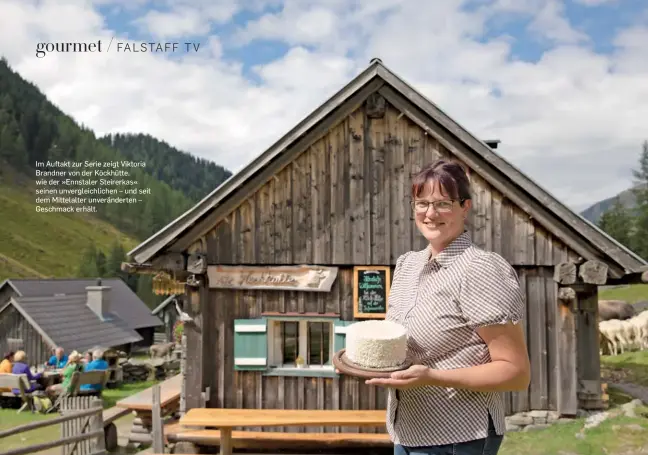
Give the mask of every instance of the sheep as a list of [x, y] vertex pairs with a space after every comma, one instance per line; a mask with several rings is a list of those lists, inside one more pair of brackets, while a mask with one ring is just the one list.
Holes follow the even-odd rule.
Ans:
[[150, 346], [149, 351], [151, 358], [161, 357], [165, 357], [169, 355], [175, 346], [174, 341], [169, 343], [161, 344], [154, 344]]
[[600, 322], [614, 319], [619, 320], [624, 320], [629, 319], [635, 315], [635, 310], [632, 304], [619, 300], [598, 300], [598, 309]]
[[647, 310], [630, 319], [634, 328], [634, 337], [637, 348], [641, 350], [648, 349], [648, 310]]
[[599, 331], [605, 344], [607, 344], [608, 352], [612, 355], [618, 355], [620, 346], [622, 353], [624, 347], [627, 343], [623, 335], [623, 328], [622, 321], [617, 319], [611, 319], [599, 322]]

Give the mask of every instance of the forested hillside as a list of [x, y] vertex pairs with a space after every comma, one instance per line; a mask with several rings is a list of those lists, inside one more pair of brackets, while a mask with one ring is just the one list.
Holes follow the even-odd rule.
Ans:
[[164, 142], [146, 134], [114, 134], [100, 138], [101, 142], [112, 147], [120, 152], [129, 159], [135, 161], [143, 161], [147, 163], [147, 167], [155, 178], [182, 192], [186, 196], [193, 201], [199, 200], [212, 191], [224, 181], [231, 176], [231, 172], [214, 163], [179, 150]]
[[633, 171], [634, 182], [627, 182], [634, 185], [632, 191], [633, 206], [628, 206], [619, 198], [614, 199], [607, 210], [602, 214], [597, 224], [603, 230], [619, 242], [632, 250], [644, 259], [648, 260], [648, 140], [642, 144], [637, 167]]
[[[119, 271], [119, 265], [126, 251], [151, 235], [182, 213], [229, 177], [230, 172], [215, 164], [194, 157], [152, 137], [144, 135], [115, 135], [98, 139], [93, 131], [79, 124], [49, 101], [37, 87], [12, 70], [4, 58], [0, 62], [0, 220], [0, 279], [22, 277], [74, 277], [121, 276], [151, 306], [160, 299], [151, 292], [150, 276], [126, 276]], [[129, 169], [129, 179], [137, 180], [137, 188], [151, 190], [139, 203], [97, 205], [97, 213], [38, 213], [35, 208], [36, 162], [55, 161], [144, 161], [146, 167]]]
[[[97, 207], [97, 216], [107, 221], [123, 232], [140, 239], [146, 238], [183, 212], [228, 177], [229, 173], [217, 165], [208, 166], [204, 172], [198, 169], [203, 162], [170, 147], [164, 148], [161, 143], [136, 136], [114, 139], [122, 146], [121, 150], [109, 146], [110, 139], [98, 140], [92, 131], [77, 124], [72, 118], [50, 103], [37, 87], [23, 79], [9, 67], [5, 59], [0, 62], [0, 160], [7, 162], [16, 170], [28, 176], [35, 176], [35, 161], [71, 160], [75, 161], [92, 160], [101, 162], [127, 160], [137, 158], [145, 161], [146, 167], [129, 169], [129, 178], [138, 182], [137, 188], [150, 189], [150, 194], [135, 204], [104, 204]], [[146, 146], [148, 150], [136, 150], [138, 142]], [[164, 159], [155, 155], [156, 150], [162, 150]], [[195, 174], [181, 174], [186, 170], [206, 178], [197, 178]]]

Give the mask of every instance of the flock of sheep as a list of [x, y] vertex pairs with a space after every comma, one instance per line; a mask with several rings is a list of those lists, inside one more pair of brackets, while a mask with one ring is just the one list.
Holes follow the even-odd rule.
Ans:
[[602, 300], [598, 302], [599, 316], [599, 326], [601, 354], [617, 355], [634, 349], [641, 350], [648, 349], [648, 302], [642, 302], [634, 305], [618, 300]]

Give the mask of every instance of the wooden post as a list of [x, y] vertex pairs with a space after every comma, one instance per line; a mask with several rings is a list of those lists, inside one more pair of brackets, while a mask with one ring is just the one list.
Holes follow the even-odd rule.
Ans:
[[180, 402], [180, 416], [184, 416], [186, 412], [186, 366], [187, 338], [183, 331], [181, 339], [181, 354], [180, 369], [180, 373], [182, 377], [181, 391]]
[[576, 326], [574, 312], [577, 301], [577, 295], [573, 288], [566, 287], [558, 289], [558, 300], [556, 320], [557, 326], [558, 365], [556, 382], [558, 386], [558, 397], [557, 410], [560, 415], [572, 416], [577, 414], [578, 407], [577, 390], [577, 355]]
[[220, 428], [220, 455], [232, 455], [232, 428]]
[[186, 350], [192, 354], [186, 358], [185, 393], [185, 411], [194, 408], [200, 408], [202, 403], [203, 377], [203, 349], [202, 316], [201, 312], [202, 306], [208, 304], [200, 301], [200, 294], [197, 289], [189, 289], [187, 303], [191, 306], [193, 322], [186, 322], [184, 326], [184, 332], [186, 336]]
[[577, 395], [580, 407], [584, 409], [603, 409], [600, 373], [600, 358], [598, 354], [600, 343], [598, 325], [598, 286], [593, 284], [584, 284], [578, 287], [578, 308], [576, 312], [577, 354], [577, 372], [578, 384]]
[[160, 385], [156, 384], [152, 390], [152, 438], [153, 450], [155, 454], [164, 454], [164, 436], [160, 394], [161, 390]]
[[[101, 432], [101, 436], [97, 437], [94, 441], [90, 439], [90, 453], [93, 455], [102, 455], [106, 454], [104, 429], [102, 412], [99, 412], [90, 418], [90, 432]], [[103, 407], [103, 401], [99, 398], [93, 398], [91, 402], [91, 408], [101, 410]]]

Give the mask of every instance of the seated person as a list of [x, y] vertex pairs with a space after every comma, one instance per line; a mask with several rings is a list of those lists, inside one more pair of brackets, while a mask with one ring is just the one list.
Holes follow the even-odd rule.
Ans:
[[[14, 355], [14, 362], [12, 368], [12, 374], [25, 374], [29, 382], [29, 386], [26, 392], [29, 393], [33, 392], [37, 390], [42, 390], [42, 386], [35, 382], [41, 379], [43, 373], [32, 374], [31, 370], [27, 362], [27, 356], [25, 352], [19, 349]], [[13, 389], [12, 392], [18, 396], [21, 392], [17, 389]]]
[[[5, 355], [3, 359], [0, 363], [0, 374], [12, 374], [12, 366], [14, 359], [14, 352], [10, 351]], [[11, 388], [0, 388], [0, 393], [11, 392]]]
[[62, 374], [63, 379], [62, 383], [53, 385], [47, 388], [47, 392], [53, 395], [58, 395], [62, 393], [68, 393], [72, 392], [71, 387], [72, 377], [75, 372], [82, 372], [84, 368], [81, 362], [81, 354], [74, 350], [68, 357], [68, 362]]
[[64, 368], [68, 361], [68, 357], [64, 353], [64, 349], [61, 347], [57, 347], [54, 352], [54, 355], [52, 355], [46, 364], [47, 367], [52, 367], [56, 369]]
[[[102, 358], [103, 354], [102, 350], [96, 349], [92, 353], [93, 360], [85, 365], [85, 372], [99, 370], [104, 371], [108, 370], [108, 363]], [[98, 384], [85, 384], [80, 387], [80, 391], [87, 392], [91, 391], [98, 392], [102, 390], [102, 385]]]

